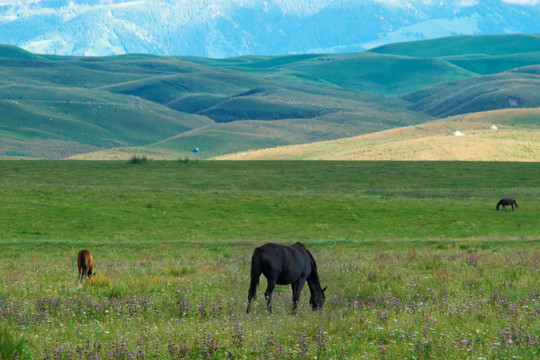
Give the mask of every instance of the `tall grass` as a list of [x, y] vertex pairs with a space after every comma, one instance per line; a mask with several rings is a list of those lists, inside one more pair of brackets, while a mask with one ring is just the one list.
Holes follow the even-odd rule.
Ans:
[[[275, 291], [273, 314], [267, 314], [263, 293], [266, 282], [263, 277], [250, 316], [245, 314], [249, 281], [249, 259], [254, 246], [229, 241], [218, 244], [184, 243], [120, 245], [107, 242], [94, 244], [91, 249], [96, 260], [96, 270], [111, 282], [91, 280], [78, 287], [74, 244], [46, 245], [29, 249], [17, 260], [5, 254], [20, 250], [17, 244], [8, 245], [0, 256], [0, 268], [12, 281], [2, 280], [3, 298], [0, 321], [11, 324], [13, 334], [24, 333], [29, 342], [24, 344], [24, 352], [35, 358], [65, 359], [94, 357], [118, 359], [127, 358], [227, 358], [229, 353], [235, 358], [369, 358], [497, 358], [517, 357], [532, 359], [539, 355], [539, 326], [537, 313], [540, 249], [538, 241], [510, 242], [493, 242], [486, 240], [464, 248], [452, 242], [306, 242], [317, 261], [322, 284], [328, 285], [327, 300], [322, 310], [314, 313], [308, 305], [309, 289], [304, 288], [297, 316], [292, 315], [292, 298], [290, 286], [278, 286]], [[48, 271], [40, 277], [39, 253], [48, 254]]]
[[19, 335], [11, 330], [7, 322], [0, 321], [0, 359], [10, 360], [19, 359], [24, 359], [29, 358], [27, 352], [25, 352], [25, 338], [21, 335]]

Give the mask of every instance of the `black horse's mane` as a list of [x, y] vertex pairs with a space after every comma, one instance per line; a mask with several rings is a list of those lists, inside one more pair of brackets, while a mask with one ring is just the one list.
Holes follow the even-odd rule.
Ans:
[[318, 289], [312, 289], [315, 290], [321, 290], [320, 281], [318, 274], [316, 261], [315, 260], [311, 253], [306, 248], [306, 250], [310, 257], [312, 270], [308, 278], [310, 278], [313, 284], [308, 283], [311, 291], [312, 284], [313, 286], [317, 285]]
[[[316, 262], [313, 256], [309, 250], [300, 242], [296, 242], [293, 246], [295, 245], [299, 245], [303, 247], [309, 256], [311, 260], [311, 263], [312, 267], [315, 271], [316, 273], [317, 267]], [[318, 276], [317, 277], [318, 279]]]
[[317, 268], [316, 262], [314, 258], [310, 252], [310, 251], [306, 249], [307, 252], [310, 257], [313, 269], [316, 270]]

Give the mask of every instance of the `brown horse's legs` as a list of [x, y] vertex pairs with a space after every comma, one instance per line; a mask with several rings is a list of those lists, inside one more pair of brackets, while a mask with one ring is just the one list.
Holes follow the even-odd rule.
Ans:
[[86, 278], [88, 279], [86, 280], [90, 280], [92, 273], [89, 269], [81, 267], [79, 270], [79, 274], [78, 277], [79, 283], [82, 283], [83, 279]]

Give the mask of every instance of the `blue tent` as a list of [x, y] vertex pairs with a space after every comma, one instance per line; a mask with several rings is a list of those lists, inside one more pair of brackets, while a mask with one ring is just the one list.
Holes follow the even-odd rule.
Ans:
[[200, 151], [199, 148], [195, 148], [191, 151], [194, 153], [198, 153]]

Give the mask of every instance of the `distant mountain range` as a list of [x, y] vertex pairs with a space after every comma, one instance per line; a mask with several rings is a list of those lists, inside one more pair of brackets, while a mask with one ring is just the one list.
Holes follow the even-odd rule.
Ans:
[[[221, 155], [275, 147], [340, 139], [402, 127], [418, 125], [454, 116], [454, 125], [415, 128], [415, 134], [424, 133], [439, 139], [447, 135], [451, 126], [459, 126], [462, 130], [487, 131], [491, 120], [506, 127], [495, 136], [488, 131], [490, 139], [497, 141], [493, 148], [509, 150], [507, 142], [510, 136], [517, 150], [513, 156], [503, 159], [524, 159], [536, 162], [529, 154], [540, 153], [534, 141], [528, 145], [526, 139], [537, 139], [540, 128], [538, 113], [521, 111], [540, 108], [540, 35], [459, 36], [387, 45], [360, 53], [274, 56], [249, 56], [221, 59], [134, 54], [103, 57], [84, 57], [35, 54], [9, 44], [0, 47], [0, 157], [44, 158], [125, 159], [136, 154], [144, 154], [152, 158], [177, 159], [193, 155], [191, 151], [199, 147], [197, 158], [206, 159]], [[465, 115], [489, 112], [478, 127], [464, 127]], [[418, 154], [421, 143], [409, 137], [407, 144], [410, 154]], [[325, 147], [327, 158], [332, 158], [332, 147]], [[381, 147], [381, 157], [390, 150]], [[425, 144], [435, 144], [424, 136]], [[499, 152], [485, 152], [487, 157]]]
[[99, 56], [116, 54], [139, 53], [222, 58], [245, 55], [272, 55], [356, 52], [388, 43], [426, 39], [462, 34], [477, 35], [515, 33], [540, 33], [540, 6], [537, 0], [465, 0], [447, 1], [403, 0], [260, 0], [100, 0], [88, 1], [66, 0], [0, 0], [0, 43], [15, 45], [35, 53], [44, 54]]

